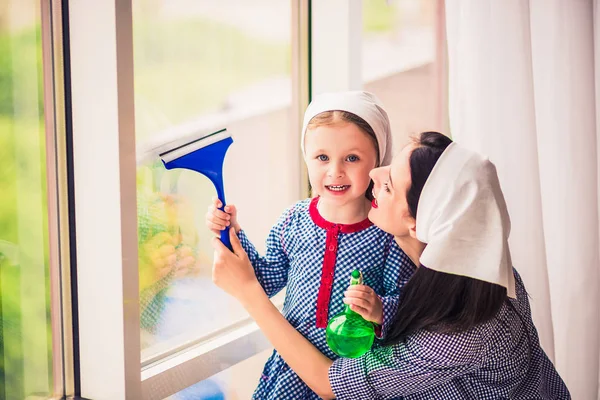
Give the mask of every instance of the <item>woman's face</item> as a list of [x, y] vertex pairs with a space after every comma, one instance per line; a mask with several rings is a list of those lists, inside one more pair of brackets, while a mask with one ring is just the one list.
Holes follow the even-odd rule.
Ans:
[[415, 230], [416, 228], [415, 219], [411, 216], [406, 198], [407, 193], [411, 186], [411, 173], [410, 169], [409, 158], [416, 146], [413, 143], [404, 147], [400, 154], [396, 155], [393, 160], [391, 166], [376, 168], [371, 171], [370, 176], [374, 183], [373, 194], [374, 198], [373, 205], [368, 215], [370, 220], [381, 229], [397, 237], [409, 236], [416, 237]]

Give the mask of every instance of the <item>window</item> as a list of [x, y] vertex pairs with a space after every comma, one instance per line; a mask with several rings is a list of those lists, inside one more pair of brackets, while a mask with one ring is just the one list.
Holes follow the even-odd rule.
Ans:
[[[26, 0], [2, 2], [0, 6], [0, 185], [2, 192], [0, 199], [0, 399], [49, 398], [62, 392], [62, 362], [60, 331], [53, 330], [53, 326], [60, 326], [59, 306], [52, 299], [57, 298], [58, 283], [49, 277], [58, 277], [56, 264], [51, 265], [51, 252], [54, 256], [56, 247], [51, 247], [52, 216], [56, 215], [49, 193], [55, 193], [52, 170], [48, 168], [54, 160], [47, 159], [47, 151], [52, 152], [53, 142], [46, 142], [53, 134], [52, 103], [45, 104], [44, 67], [42, 63], [42, 38], [43, 32], [40, 2]], [[51, 64], [51, 58], [44, 58], [44, 62]]]
[[[295, 1], [266, 0], [250, 3], [244, 0], [220, 2], [133, 0], [133, 27], [137, 171], [138, 245], [142, 365], [147, 386], [164, 388], [163, 379], [154, 375], [155, 367], [195, 346], [209, 352], [215, 349], [209, 343], [217, 342], [229, 334], [237, 337], [238, 346], [257, 346], [252, 352], [239, 351], [230, 343], [221, 357], [238, 362], [262, 349], [267, 342], [252, 342], [234, 333], [251, 322], [236, 301], [216, 287], [211, 280], [213, 234], [204, 225], [206, 211], [216, 193], [212, 184], [206, 177], [188, 170], [166, 170], [152, 148], [163, 143], [191, 135], [202, 135], [225, 128], [234, 140], [225, 157], [224, 180], [227, 202], [237, 205], [240, 223], [259, 251], [264, 252], [264, 243], [270, 229], [281, 213], [301, 196], [301, 182], [299, 140], [300, 104], [296, 69], [301, 60], [293, 57], [298, 25], [292, 21], [300, 4]], [[204, 378], [227, 367], [207, 360], [195, 379]], [[199, 351], [196, 356], [209, 360], [209, 356]], [[275, 301], [282, 302], [281, 294]]]
[[396, 149], [406, 143], [409, 135], [429, 130], [436, 130], [448, 133], [446, 126], [447, 119], [445, 81], [445, 45], [443, 19], [443, 2], [436, 0], [378, 0], [363, 2], [362, 69], [362, 84], [365, 89], [377, 95], [386, 107], [391, 123]]
[[[243, 361], [269, 348], [265, 338], [237, 304], [210, 283], [211, 235], [204, 225], [204, 215], [215, 190], [204, 177], [186, 170], [165, 171], [157, 158], [143, 156], [152, 143], [227, 128], [235, 140], [227, 155], [224, 174], [227, 200], [238, 205], [242, 225], [260, 250], [270, 228], [284, 208], [299, 198], [302, 190], [299, 143], [300, 110], [306, 108], [307, 67], [307, 39], [301, 41], [299, 31], [307, 37], [307, 15], [305, 2], [271, 0], [248, 4], [244, 1], [209, 2], [136, 0], [132, 2], [69, 3], [74, 168], [80, 367], [81, 395], [88, 398], [128, 398], [163, 399]], [[271, 24], [262, 23], [267, 15]]]

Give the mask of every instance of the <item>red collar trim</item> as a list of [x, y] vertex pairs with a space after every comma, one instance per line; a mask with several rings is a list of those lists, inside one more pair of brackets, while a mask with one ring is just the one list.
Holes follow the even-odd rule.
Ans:
[[318, 226], [324, 229], [329, 230], [337, 228], [341, 233], [352, 233], [364, 230], [368, 228], [374, 224], [367, 218], [362, 221], [352, 224], [336, 224], [329, 221], [322, 217], [318, 210], [317, 206], [319, 197], [314, 197], [311, 201], [309, 208], [309, 213], [314, 223]]

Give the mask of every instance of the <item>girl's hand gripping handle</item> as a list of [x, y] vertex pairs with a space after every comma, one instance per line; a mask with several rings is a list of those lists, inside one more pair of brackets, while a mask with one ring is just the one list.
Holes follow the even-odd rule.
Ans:
[[[220, 232], [220, 238], [224, 245], [232, 252], [232, 248], [229, 235], [230, 226], [225, 226]], [[225, 206], [223, 204], [223, 206], [218, 209], [224, 212], [224, 210]]]
[[208, 211], [206, 215], [206, 225], [215, 235], [219, 236], [222, 242], [231, 250], [232, 248], [230, 243], [229, 228], [233, 227], [237, 233], [241, 229], [237, 221], [237, 210], [234, 204], [223, 205], [224, 202], [215, 197], [214, 196], [212, 204], [208, 207]]

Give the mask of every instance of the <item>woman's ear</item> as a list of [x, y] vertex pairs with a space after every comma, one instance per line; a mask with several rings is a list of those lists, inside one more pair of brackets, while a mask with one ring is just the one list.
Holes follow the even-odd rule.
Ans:
[[411, 218], [411, 221], [409, 225], [409, 234], [411, 238], [416, 239], [417, 239], [416, 228], [416, 220], [413, 218]]

